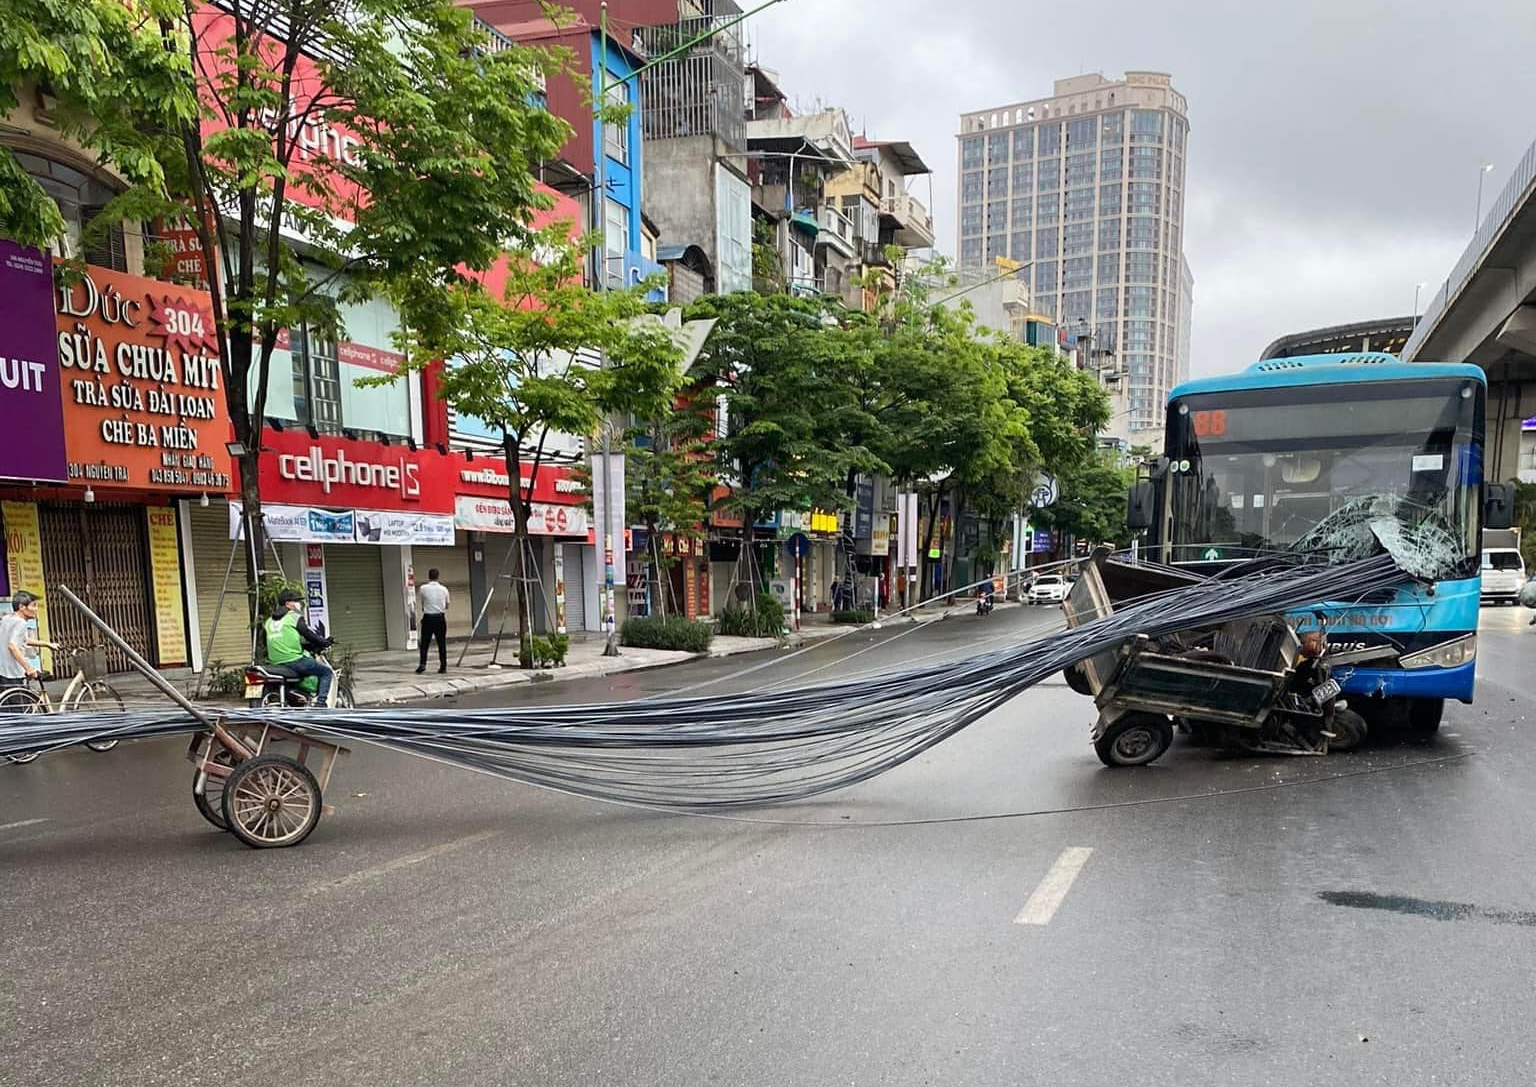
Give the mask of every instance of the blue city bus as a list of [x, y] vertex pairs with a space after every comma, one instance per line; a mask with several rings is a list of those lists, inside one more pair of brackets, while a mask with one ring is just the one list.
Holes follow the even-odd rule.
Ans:
[[[1385, 494], [1408, 501], [1448, 531], [1459, 554], [1444, 556], [1442, 579], [1433, 584], [1406, 583], [1387, 599], [1370, 602], [1301, 602], [1290, 618], [1302, 629], [1326, 615], [1335, 674], [1352, 706], [1372, 723], [1432, 732], [1439, 727], [1445, 699], [1472, 701], [1480, 583], [1480, 534], [1484, 519], [1483, 457], [1486, 381], [1479, 367], [1456, 364], [1404, 364], [1391, 355], [1370, 352], [1275, 359], [1256, 364], [1241, 373], [1185, 382], [1168, 396], [1165, 452], [1132, 499], [1132, 518], [1146, 528], [1150, 559], [1208, 573], [1230, 563], [1289, 549], [1348, 501]], [[1504, 516], [1508, 504], [1502, 491], [1489, 505], [1490, 521]]]

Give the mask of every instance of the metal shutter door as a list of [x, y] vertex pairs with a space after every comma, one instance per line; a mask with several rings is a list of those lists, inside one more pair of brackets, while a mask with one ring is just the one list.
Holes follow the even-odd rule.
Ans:
[[439, 569], [441, 583], [450, 591], [447, 632], [450, 638], [468, 637], [472, 629], [473, 621], [470, 599], [469, 556], [468, 543], [451, 547], [412, 546], [412, 564], [417, 587], [426, 583], [429, 569]]
[[584, 603], [587, 580], [582, 557], [586, 546], [579, 544], [559, 544], [563, 549], [564, 567], [563, 572], [565, 591], [565, 616], [567, 632], [586, 632]]
[[[204, 508], [194, 503], [190, 505], [191, 542], [196, 586], [196, 609], [206, 669], [219, 661], [223, 667], [241, 667], [250, 661], [251, 646], [246, 583], [246, 545], [242, 542], [237, 548], [229, 537], [229, 511], [227, 503], [215, 502]], [[228, 590], [220, 601], [226, 570], [229, 571]], [[216, 638], [211, 648], [207, 647], [210, 631]], [[235, 550], [233, 569], [229, 566], [232, 546]], [[215, 632], [214, 621], [217, 615], [218, 625]]]
[[373, 651], [387, 649], [381, 547], [363, 544], [349, 545], [326, 545], [324, 550], [331, 635], [340, 643], [355, 651]]
[[[67, 585], [146, 660], [157, 661], [148, 591], [148, 564], [144, 541], [146, 530], [143, 507], [109, 504], [94, 505], [42, 503], [39, 510], [45, 585]], [[104, 645], [105, 667], [112, 673], [132, 671], [126, 654], [103, 639], [78, 610], [66, 605], [49, 609], [50, 635], [54, 641], [73, 646]]]

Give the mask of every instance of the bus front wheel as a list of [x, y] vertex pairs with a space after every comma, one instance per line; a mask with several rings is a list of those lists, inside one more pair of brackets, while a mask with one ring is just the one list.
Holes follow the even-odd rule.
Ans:
[[1441, 725], [1444, 711], [1444, 699], [1413, 699], [1408, 701], [1406, 709], [1406, 721], [1408, 730], [1414, 734], [1427, 736], [1437, 733]]

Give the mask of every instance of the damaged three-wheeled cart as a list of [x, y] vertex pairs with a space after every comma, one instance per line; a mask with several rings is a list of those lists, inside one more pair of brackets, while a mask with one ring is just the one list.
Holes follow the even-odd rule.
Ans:
[[[1147, 765], [1167, 751], [1177, 731], [1190, 735], [1195, 742], [1247, 753], [1318, 755], [1354, 748], [1366, 738], [1367, 723], [1340, 698], [1340, 688], [1329, 672], [1325, 616], [1318, 614], [1318, 626], [1301, 634], [1279, 614], [1228, 622], [1218, 627], [1155, 638], [1138, 635], [1066, 669], [1066, 681], [1076, 692], [1092, 697], [1099, 711], [1091, 736], [1099, 758], [1110, 767]], [[1063, 607], [1071, 628], [1112, 614], [1116, 605], [1194, 583], [1201, 579], [1167, 567], [1116, 560], [1103, 548], [1087, 560]]]

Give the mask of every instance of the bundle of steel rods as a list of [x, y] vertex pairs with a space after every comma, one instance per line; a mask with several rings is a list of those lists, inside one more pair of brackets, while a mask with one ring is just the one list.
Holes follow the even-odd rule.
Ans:
[[[663, 809], [705, 811], [798, 800], [856, 784], [893, 768], [932, 747], [1054, 673], [1138, 635], [1153, 637], [1214, 627], [1239, 618], [1284, 612], [1313, 601], [1353, 602], [1384, 593], [1405, 580], [1391, 556], [1380, 556], [1330, 566], [1293, 558], [1255, 563], [1244, 576], [1224, 576], [1119, 605], [1113, 614], [1084, 625], [962, 660], [797, 689], [611, 703], [480, 709], [232, 710], [224, 716], [233, 722], [277, 713], [284, 724], [341, 742], [365, 742], [570, 794]], [[179, 709], [111, 714], [22, 717], [0, 724], [0, 755], [68, 746], [101, 736], [140, 738], [198, 731], [203, 725]]]

